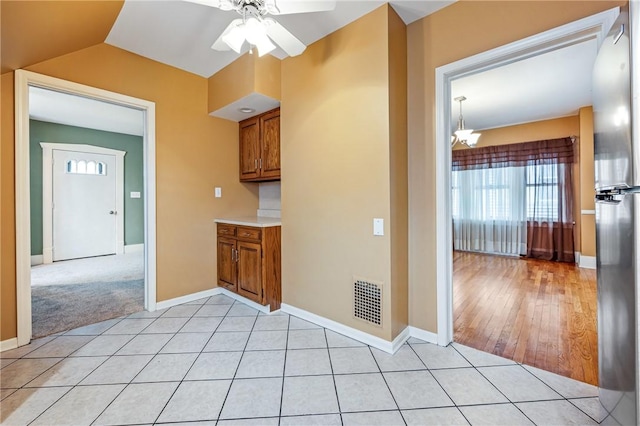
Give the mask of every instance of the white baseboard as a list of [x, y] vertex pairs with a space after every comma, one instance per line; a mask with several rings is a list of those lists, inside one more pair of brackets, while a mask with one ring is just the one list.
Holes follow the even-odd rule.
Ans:
[[127, 245], [124, 246], [124, 253], [126, 254], [130, 253], [143, 252], [144, 250], [144, 245], [142, 242], [141, 244], [137, 244]]
[[408, 326], [403, 329], [403, 330], [391, 343], [391, 348], [392, 350], [391, 354], [397, 352], [400, 348], [411, 336], [411, 331], [409, 326]]
[[30, 262], [31, 266], [36, 266], [42, 264], [43, 264], [43, 255], [33, 255], [31, 256], [31, 260]]
[[215, 295], [220, 293], [218, 287], [213, 289], [207, 290], [171, 299], [159, 302], [156, 303], [156, 310], [166, 309], [174, 306], [190, 302]]
[[281, 310], [286, 313], [290, 314], [351, 338], [388, 353], [392, 354], [410, 337], [407, 329], [403, 330], [393, 342], [391, 342], [337, 322], [321, 316], [317, 315], [296, 307], [282, 303]]
[[596, 263], [597, 258], [594, 256], [588, 256], [580, 255], [579, 260], [578, 266], [581, 268], [594, 269], [596, 269], [597, 261]]
[[435, 333], [411, 326], [407, 326], [410, 332], [410, 336], [424, 341], [430, 343], [437, 344], [438, 339], [437, 338], [437, 334]]
[[17, 338], [12, 338], [2, 341], [0, 341], [0, 352], [3, 352], [9, 350], [14, 349], [18, 347], [18, 343]]
[[[388, 341], [378, 337], [304, 310], [293, 306], [282, 303], [281, 308], [282, 312], [295, 316], [351, 338], [378, 349], [391, 354], [395, 353], [411, 336], [429, 343], [437, 344], [437, 334], [411, 326], [407, 326], [393, 341]], [[194, 301], [203, 298], [221, 294], [239, 301], [263, 313], [267, 314], [271, 313], [268, 306], [263, 306], [235, 293], [220, 287], [211, 289], [156, 303], [159, 310]]]
[[[266, 314], [270, 314], [270, 305], [261, 305], [244, 297], [226, 289], [218, 287], [219, 293], [239, 301], [261, 312]], [[276, 312], [278, 311], [273, 311]]]
[[191, 302], [193, 301], [212, 296], [222, 294], [239, 301], [257, 310], [266, 314], [270, 314], [269, 305], [265, 306], [256, 303], [244, 297], [220, 287], [217, 287], [212, 289], [199, 292], [167, 300], [156, 303], [156, 310], [166, 309], [178, 305]]

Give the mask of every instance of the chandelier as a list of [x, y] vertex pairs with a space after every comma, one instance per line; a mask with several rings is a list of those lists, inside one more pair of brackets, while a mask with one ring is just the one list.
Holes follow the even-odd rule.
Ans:
[[471, 148], [476, 145], [481, 134], [479, 133], [473, 133], [473, 129], [465, 129], [464, 120], [462, 113], [462, 102], [467, 98], [464, 96], [461, 96], [454, 98], [454, 101], [459, 102], [459, 116], [458, 120], [457, 129], [451, 137], [451, 147], [453, 147], [459, 143], [467, 146]]

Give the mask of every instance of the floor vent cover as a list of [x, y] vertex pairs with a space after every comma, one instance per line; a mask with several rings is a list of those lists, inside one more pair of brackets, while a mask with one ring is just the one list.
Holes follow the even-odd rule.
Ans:
[[382, 284], [354, 277], [354, 317], [378, 326], [382, 326]]

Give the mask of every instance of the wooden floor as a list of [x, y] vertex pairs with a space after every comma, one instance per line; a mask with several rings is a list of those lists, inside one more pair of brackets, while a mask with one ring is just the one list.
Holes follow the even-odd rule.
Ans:
[[454, 340], [459, 343], [526, 364], [592, 384], [598, 385], [596, 272], [570, 264], [461, 252], [453, 252], [454, 286]]

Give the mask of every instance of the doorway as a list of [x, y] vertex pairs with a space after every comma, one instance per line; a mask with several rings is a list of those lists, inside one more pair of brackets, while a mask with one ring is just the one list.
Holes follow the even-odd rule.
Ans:
[[453, 99], [451, 87], [453, 81], [508, 64], [595, 38], [599, 46], [619, 13], [616, 8], [510, 44], [440, 67], [436, 71], [436, 161], [436, 192], [443, 195], [441, 202], [436, 205], [437, 247], [446, 249], [438, 250], [436, 278], [438, 305], [437, 319], [438, 335], [438, 344], [446, 345], [453, 341], [454, 334], [453, 321], [453, 253], [450, 249], [453, 245], [451, 178], [452, 158], [450, 144], [451, 115]]
[[15, 74], [16, 132], [16, 256], [17, 287], [18, 347], [29, 343], [32, 335], [31, 276], [31, 252], [30, 177], [29, 173], [30, 169], [29, 91], [31, 87], [41, 88], [111, 105], [117, 105], [142, 111], [144, 119], [143, 148], [143, 156], [144, 230], [144, 309], [154, 312], [156, 304], [155, 190], [155, 104], [151, 102], [23, 70], [18, 70]]

